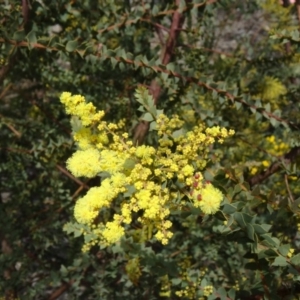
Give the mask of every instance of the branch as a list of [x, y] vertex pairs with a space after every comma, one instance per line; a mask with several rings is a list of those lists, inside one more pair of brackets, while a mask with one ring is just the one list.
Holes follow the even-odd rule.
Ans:
[[297, 12], [297, 15], [298, 21], [300, 24], [300, 0], [296, 0], [295, 4]]
[[[174, 50], [179, 33], [184, 21], [184, 18], [182, 14], [177, 10], [176, 10], [173, 15], [172, 23], [171, 25], [169, 37], [166, 45], [164, 55], [162, 61], [162, 65], [166, 65], [170, 62], [173, 55], [173, 50]], [[176, 5], [178, 8], [180, 4], [180, 0], [176, 0]]]
[[[175, 49], [177, 39], [184, 21], [184, 16], [178, 10], [175, 10], [173, 15], [172, 22], [169, 32], [169, 36], [165, 47], [162, 59], [162, 64], [167, 65], [171, 60], [173, 56], [174, 52], [174, 47]], [[149, 122], [141, 121], [137, 125], [134, 129], [134, 134], [133, 141], [139, 145], [142, 144], [149, 130]], [[156, 80], [152, 80], [149, 90], [153, 97], [155, 105], [156, 105], [161, 92], [161, 88]], [[178, 8], [180, 4], [180, 0], [176, 0], [175, 3]]]
[[89, 186], [80, 180], [75, 177], [64, 168], [61, 166], [57, 164], [56, 167], [59, 171], [68, 177], [79, 185], [88, 190], [89, 188]]
[[[106, 31], [110, 31], [121, 27], [125, 25], [129, 25], [137, 22], [138, 21], [147, 22], [151, 23], [151, 20], [147, 18], [140, 18], [137, 20], [136, 18], [131, 20], [127, 20], [127, 16], [125, 16], [123, 20], [119, 23], [115, 24], [103, 29], [97, 31], [100, 33], [100, 34]], [[190, 5], [182, 9], [182, 12], [184, 12], [194, 8], [198, 8], [207, 4], [211, 4], [215, 2], [216, 1], [209, 0], [211, 1], [204, 1], [201, 3], [194, 4], [190, 3], [189, 2]], [[158, 17], [170, 15], [176, 13], [177, 10], [174, 10], [172, 9], [170, 10], [159, 12], [155, 15], [151, 15], [151, 17], [152, 19]], [[178, 1], [176, 0], [176, 6], [179, 7]], [[145, 15], [147, 12], [148, 11], [145, 11]]]
[[261, 183], [269, 177], [280, 170], [283, 162], [286, 164], [289, 164], [295, 161], [298, 156], [300, 156], [300, 147], [294, 147], [286, 154], [281, 157], [280, 157], [279, 161], [274, 162], [268, 169], [256, 175], [255, 175], [248, 180], [249, 185], [252, 187], [257, 184]]
[[[172, 77], [180, 78], [184, 82], [193, 83], [201, 87], [203, 87], [207, 90], [213, 92], [215, 91], [217, 94], [222, 95], [232, 102], [238, 102], [251, 109], [257, 110], [263, 115], [276, 120], [281, 123], [287, 125], [287, 126], [296, 130], [300, 130], [300, 127], [296, 124], [290, 121], [285, 120], [260, 107], [248, 103], [241, 98], [241, 96], [235, 96], [227, 91], [212, 86], [207, 83], [200, 81], [196, 77], [186, 76], [176, 72], [168, 70], [168, 69], [162, 66], [154, 66], [148, 65], [142, 61], [138, 62], [128, 58], [113, 56], [116, 61], [126, 63], [135, 66], [148, 68], [156, 72], [165, 73]], [[54, 47], [50, 47], [39, 43], [32, 43], [29, 45], [33, 48], [42, 49], [46, 49], [54, 51], [59, 51], [59, 49]], [[28, 47], [29, 43], [25, 41], [18, 42], [13, 40], [5, 41], [18, 47]], [[154, 99], [157, 99], [160, 91], [156, 86], [151, 84], [150, 88], [151, 93], [155, 95]], [[101, 53], [101, 46], [95, 55], [99, 57], [103, 57], [105, 59], [111, 59], [111, 56], [106, 55]], [[78, 50], [73, 51], [77, 53], [82, 57], [85, 55], [84, 51]], [[5, 43], [4, 39], [0, 38], [0, 43]]]
[[8, 72], [10, 68], [10, 64], [8, 64], [4, 66], [0, 69], [0, 84], [2, 84], [3, 80], [4, 82], [5, 77]]
[[57, 289], [52, 293], [48, 299], [49, 300], [54, 300], [58, 298], [64, 293], [71, 287], [75, 280], [69, 280], [68, 282], [64, 283]]
[[284, 177], [285, 178], [285, 182], [286, 186], [290, 199], [289, 203], [290, 202], [294, 202], [295, 201], [290, 189], [288, 181], [288, 177], [286, 173]]

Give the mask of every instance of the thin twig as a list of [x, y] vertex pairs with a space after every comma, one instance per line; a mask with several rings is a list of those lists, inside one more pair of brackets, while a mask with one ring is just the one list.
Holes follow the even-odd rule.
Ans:
[[255, 175], [248, 180], [249, 185], [252, 187], [257, 184], [261, 183], [269, 177], [280, 170], [282, 166], [282, 162], [286, 163], [284, 164], [289, 164], [295, 161], [300, 154], [300, 147], [294, 147], [286, 154], [280, 157], [280, 161], [277, 161], [272, 164], [268, 169], [260, 173]]
[[17, 130], [10, 124], [9, 124], [4, 121], [4, 125], [5, 125], [19, 138], [23, 135]]
[[0, 100], [3, 99], [6, 94], [10, 89], [13, 85], [12, 83], [9, 83], [2, 91], [0, 95]]
[[284, 175], [286, 187], [289, 195], [290, 200], [293, 204], [294, 201], [294, 198], [291, 192], [288, 181], [288, 177], [287, 174]]
[[300, 0], [296, 0], [295, 4], [297, 13], [298, 23], [299, 21], [299, 27], [300, 25]]
[[[168, 70], [165, 68], [158, 66], [147, 66], [144, 62], [140, 62], [138, 66], [149, 68], [157, 72], [164, 73], [168, 74], [169, 76], [178, 78], [185, 82], [193, 83], [201, 87], [203, 87], [207, 90], [212, 92], [216, 92], [222, 95], [233, 102], [238, 102], [251, 109], [259, 110], [261, 114], [265, 115], [270, 118], [273, 118], [281, 123], [285, 124], [294, 129], [299, 130], [299, 126], [289, 121], [283, 119], [267, 111], [262, 109], [262, 107], [258, 107], [252, 104], [247, 103], [246, 101], [242, 100], [240, 96], [235, 96], [227, 91], [223, 90], [213, 87], [206, 83], [198, 80], [196, 77], [187, 77], [176, 72]], [[41, 49], [46, 49], [55, 51], [59, 51], [56, 47], [49, 47], [42, 44], [36, 43], [32, 43], [30, 47]], [[136, 66], [137, 62], [133, 60], [121, 58], [114, 55], [115, 60]], [[19, 42], [12, 40], [8, 40], [8, 42], [17, 46], [27, 47], [29, 43], [25, 41]], [[155, 92], [154, 96], [159, 95], [158, 90], [155, 86], [151, 88], [151, 92]], [[83, 55], [82, 51], [76, 49], [77, 54]], [[5, 41], [0, 38], [0, 43]], [[99, 57], [103, 54], [99, 53], [97, 54]], [[109, 59], [108, 55], [106, 58]], [[156, 99], [156, 97], [153, 98]]]
[[[176, 43], [179, 33], [184, 21], [183, 15], [176, 9], [173, 14], [171, 26], [169, 32], [169, 36], [167, 41], [165, 47], [161, 60], [163, 65], [167, 65], [171, 60], [173, 56]], [[134, 129], [134, 135], [133, 139], [135, 144], [141, 145], [143, 142], [149, 130], [149, 122], [140, 121]], [[161, 88], [159, 84], [158, 84], [156, 80], [152, 80], [149, 90], [153, 97], [155, 105], [156, 105], [161, 92]], [[175, 4], [178, 8], [180, 4], [180, 0], [176, 0]]]
[[61, 166], [57, 164], [56, 167], [57, 169], [71, 179], [79, 185], [84, 186], [82, 187], [88, 190], [89, 188], [90, 187], [86, 185], [86, 184], [75, 177], [64, 168]]

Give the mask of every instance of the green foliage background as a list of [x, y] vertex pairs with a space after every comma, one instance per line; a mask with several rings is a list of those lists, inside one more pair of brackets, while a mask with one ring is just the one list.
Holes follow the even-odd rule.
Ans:
[[[250, 1], [169, 1], [64, 1], [13, 1], [0, 1], [0, 84], [0, 154], [1, 204], [0, 211], [2, 252], [0, 256], [0, 295], [5, 299], [56, 299], [63, 294], [69, 299], [180, 299], [251, 299], [299, 299], [299, 218], [300, 190], [299, 185], [300, 125], [299, 82], [300, 64], [298, 23], [295, 6], [282, 7], [276, 0]], [[197, 211], [180, 211], [172, 216], [174, 236], [166, 247], [153, 240], [141, 242], [142, 228], [131, 228], [131, 237], [105, 249], [93, 248], [89, 254], [80, 252], [83, 241], [79, 228], [69, 225], [70, 236], [63, 229], [66, 223], [72, 224], [75, 201], [91, 187], [99, 184], [99, 179], [74, 178], [65, 168], [65, 162], [75, 149], [69, 121], [58, 98], [63, 91], [83, 95], [100, 109], [106, 110], [107, 121], [125, 120], [128, 132], [146, 144], [155, 145], [155, 137], [152, 132], [138, 135], [137, 129], [142, 117], [133, 94], [139, 85], [144, 85], [153, 93], [159, 109], [163, 109], [168, 116], [179, 114], [191, 128], [199, 119], [207, 126], [219, 125], [236, 130], [236, 134], [222, 145], [214, 146], [205, 176], [223, 191], [225, 198], [221, 211], [209, 218], [201, 216]], [[236, 30], [242, 19], [245, 25], [259, 15], [256, 28]], [[204, 291], [208, 285], [214, 287], [210, 295]]]

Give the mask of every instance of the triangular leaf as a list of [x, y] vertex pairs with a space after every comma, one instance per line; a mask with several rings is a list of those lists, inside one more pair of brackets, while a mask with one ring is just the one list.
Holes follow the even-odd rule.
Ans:
[[74, 52], [72, 51], [76, 50], [77, 46], [78, 46], [78, 42], [75, 40], [71, 41], [70, 41], [67, 43], [65, 48], [67, 52]]

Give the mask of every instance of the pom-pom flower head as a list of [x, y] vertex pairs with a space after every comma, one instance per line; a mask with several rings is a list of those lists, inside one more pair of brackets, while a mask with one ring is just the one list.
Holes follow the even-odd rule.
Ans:
[[99, 160], [100, 162], [100, 154], [98, 150], [97, 149], [89, 148], [91, 149], [83, 150], [79, 150], [74, 153], [72, 157], [68, 159], [67, 164], [68, 169], [72, 172], [72, 174], [79, 177], [81, 176], [85, 176], [89, 178], [91, 178], [97, 175], [101, 170]]
[[216, 188], [211, 184], [207, 184], [198, 192], [193, 194], [192, 196], [194, 201], [194, 205], [195, 207], [199, 207], [205, 214], [213, 214], [217, 212], [223, 199], [223, 195], [220, 190]]

